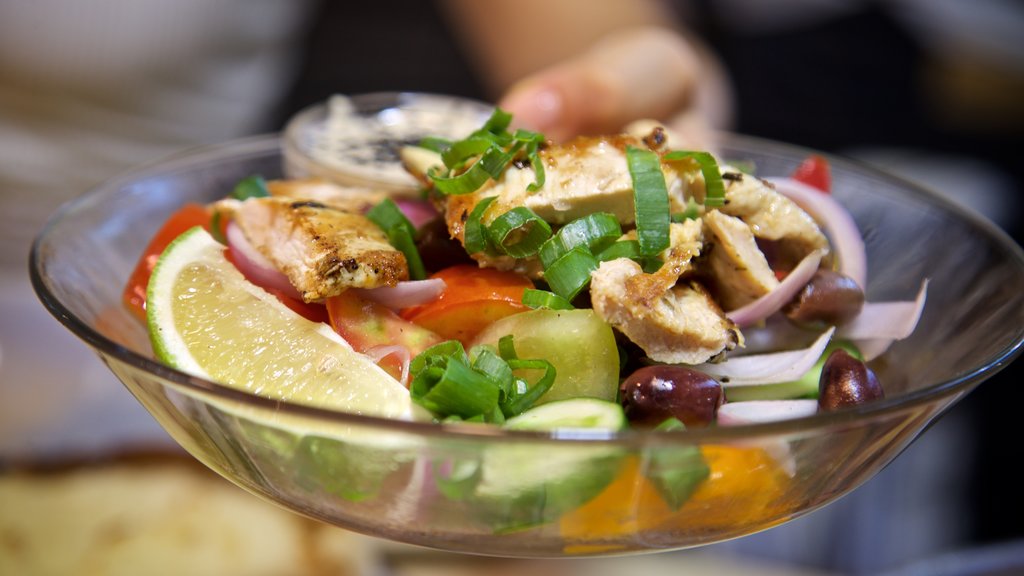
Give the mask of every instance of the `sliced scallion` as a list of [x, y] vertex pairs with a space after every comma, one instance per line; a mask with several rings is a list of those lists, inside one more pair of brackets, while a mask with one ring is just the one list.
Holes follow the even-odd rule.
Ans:
[[252, 175], [238, 182], [233, 189], [229, 196], [238, 200], [244, 200], [251, 198], [268, 197], [270, 194], [265, 179], [259, 175]]
[[615, 216], [609, 213], [593, 213], [571, 221], [562, 227], [546, 242], [541, 247], [538, 255], [545, 268], [549, 266], [567, 252], [579, 246], [587, 247], [591, 252], [596, 254], [612, 244], [622, 236], [621, 226]]
[[452, 145], [451, 141], [447, 139], [438, 137], [423, 137], [417, 144], [417, 146], [440, 154], [446, 149]]
[[514, 347], [514, 337], [510, 333], [499, 338], [498, 347], [499, 353], [504, 360], [510, 360], [519, 359]]
[[492, 243], [501, 251], [515, 258], [525, 258], [536, 254], [540, 247], [551, 235], [551, 229], [547, 223], [528, 208], [520, 206], [506, 212], [493, 220], [486, 229]]
[[386, 198], [366, 212], [366, 217], [376, 224], [387, 236], [390, 244], [405, 256], [411, 280], [420, 280], [426, 277], [425, 268], [415, 243], [415, 228], [393, 200]]
[[450, 169], [461, 166], [464, 162], [473, 157], [481, 155], [495, 145], [491, 140], [480, 137], [472, 137], [460, 141], [454, 142], [441, 153], [442, 160], [445, 166]]
[[510, 417], [520, 414], [534, 405], [553, 385], [556, 375], [556, 369], [549, 361], [541, 359], [517, 359], [507, 361], [512, 370], [544, 370], [544, 373], [538, 381], [530, 386], [523, 392], [501, 407], [506, 417]]
[[636, 259], [641, 258], [639, 243], [634, 240], [620, 240], [607, 247], [596, 255], [597, 261], [602, 262], [623, 258]]
[[670, 220], [668, 191], [658, 155], [651, 151], [629, 146], [626, 152], [627, 162], [632, 179], [634, 194], [636, 231], [641, 253], [646, 256], [657, 254], [669, 247], [669, 228]]
[[457, 415], [464, 418], [470, 418], [479, 414], [490, 414], [499, 402], [499, 388], [489, 379], [462, 361], [450, 359], [443, 368], [433, 367], [423, 371], [414, 378], [410, 388], [413, 400], [432, 412], [447, 415]]
[[689, 220], [694, 220], [700, 217], [700, 206], [691, 196], [688, 200], [686, 209], [682, 212], [673, 214], [671, 218], [672, 222], [679, 223]]
[[570, 301], [552, 292], [534, 289], [525, 289], [522, 299], [523, 304], [533, 309], [570, 310], [574, 308]]
[[598, 260], [585, 248], [581, 246], [573, 249], [563, 255], [544, 270], [544, 278], [553, 292], [569, 301], [576, 297], [590, 283], [591, 273], [598, 268]]
[[709, 207], [720, 207], [724, 205], [724, 185], [717, 161], [710, 153], [702, 151], [673, 151], [664, 155], [663, 160], [673, 162], [688, 159], [696, 161], [704, 178], [705, 184], [705, 199], [704, 206]]
[[492, 197], [485, 198], [476, 204], [468, 217], [464, 227], [464, 246], [468, 254], [474, 254], [480, 252], [491, 252], [492, 246], [485, 227], [482, 221], [482, 216], [487, 209], [497, 198], [492, 196]]

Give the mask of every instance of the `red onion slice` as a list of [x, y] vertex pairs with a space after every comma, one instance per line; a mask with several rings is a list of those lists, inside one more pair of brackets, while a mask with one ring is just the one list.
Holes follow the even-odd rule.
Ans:
[[835, 328], [828, 328], [811, 346], [799, 350], [735, 357], [721, 363], [708, 363], [696, 366], [694, 368], [720, 380], [724, 387], [751, 386], [791, 381], [797, 379], [809, 370], [821, 356], [835, 331]]
[[890, 302], [865, 303], [859, 315], [839, 329], [838, 336], [848, 339], [854, 340], [866, 360], [872, 360], [885, 352], [894, 341], [909, 337], [915, 331], [927, 299], [927, 287], [929, 282], [926, 278], [922, 283], [915, 300]]
[[793, 299], [796, 295], [813, 277], [819, 266], [822, 255], [820, 251], [816, 250], [807, 256], [771, 291], [752, 302], [735, 310], [729, 312], [725, 315], [740, 327], [745, 327], [761, 320], [775, 313]]
[[767, 178], [775, 186], [777, 191], [793, 201], [820, 224], [831, 241], [839, 260], [840, 272], [854, 280], [864, 290], [867, 285], [867, 261], [865, 243], [850, 213], [830, 195], [807, 185], [789, 178]]
[[250, 243], [237, 225], [233, 222], [229, 222], [226, 228], [225, 234], [233, 260], [241, 273], [251, 282], [264, 288], [280, 290], [283, 294], [294, 299], [301, 300], [301, 296], [284, 273], [276, 268], [273, 263], [261, 253]]
[[402, 385], [408, 387], [409, 368], [411, 361], [411, 352], [405, 346], [397, 345], [383, 345], [372, 347], [362, 352], [376, 363], [379, 363], [385, 358], [394, 354], [401, 364], [401, 376], [400, 381]]
[[818, 400], [800, 399], [798, 400], [761, 400], [726, 403], [720, 407], [717, 413], [717, 423], [722, 426], [730, 426], [771, 422], [804, 417], [816, 414], [818, 407]]
[[428, 222], [438, 217], [439, 214], [432, 204], [424, 200], [408, 199], [396, 199], [395, 202], [404, 215], [410, 220], [414, 227], [418, 229]]
[[436, 299], [445, 291], [446, 284], [442, 278], [399, 282], [396, 286], [391, 287], [387, 286], [369, 289], [355, 289], [360, 296], [379, 303], [396, 310], [427, 303]]

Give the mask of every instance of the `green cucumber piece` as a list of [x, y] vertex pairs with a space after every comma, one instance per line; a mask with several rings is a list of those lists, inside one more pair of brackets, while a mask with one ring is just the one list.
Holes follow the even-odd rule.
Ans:
[[[549, 442], [509, 442], [488, 448], [483, 454], [480, 478], [473, 497], [484, 520], [499, 533], [525, 529], [556, 520], [563, 514], [576, 508], [598, 495], [618, 475], [625, 453], [620, 447], [569, 442], [554, 445]], [[543, 431], [581, 429], [617, 431], [625, 427], [627, 422], [622, 408], [617, 404], [594, 399], [578, 398], [549, 403], [532, 409], [507, 421], [505, 427], [510, 429]]]
[[619, 356], [614, 334], [611, 328], [590, 309], [568, 310], [554, 310], [540, 309], [509, 316], [497, 321], [486, 328], [475, 338], [473, 345], [490, 345], [496, 348], [501, 337], [511, 335], [518, 358], [547, 360], [555, 367], [556, 375], [553, 385], [538, 401], [536, 405], [573, 398], [594, 398], [615, 402], [619, 383]]

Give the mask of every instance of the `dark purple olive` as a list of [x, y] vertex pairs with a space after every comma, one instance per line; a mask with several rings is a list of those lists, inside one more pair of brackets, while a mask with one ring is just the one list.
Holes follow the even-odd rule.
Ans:
[[672, 417], [679, 418], [687, 427], [703, 427], [714, 421], [717, 410], [722, 404], [724, 397], [721, 386], [717, 381], [702, 372], [682, 366], [666, 365], [654, 365], [638, 369], [623, 381], [620, 387], [621, 397], [627, 417], [632, 424], [655, 426]]
[[462, 246], [455, 240], [451, 238], [445, 219], [439, 217], [425, 224], [418, 230], [416, 244], [421, 257], [427, 270], [438, 270], [459, 264], [473, 263]]
[[861, 404], [883, 398], [884, 394], [880, 384], [875, 375], [865, 364], [842, 349], [838, 349], [832, 352], [824, 364], [819, 381], [819, 410], [832, 410]]
[[856, 316], [860, 311], [864, 302], [863, 290], [851, 278], [831, 270], [819, 269], [810, 281], [783, 310], [789, 319], [799, 324], [813, 324], [820, 323], [832, 325], [842, 324]]

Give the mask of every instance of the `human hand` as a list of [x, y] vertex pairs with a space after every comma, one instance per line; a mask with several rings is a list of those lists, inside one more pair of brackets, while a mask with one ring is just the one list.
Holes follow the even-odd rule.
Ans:
[[531, 75], [514, 84], [500, 101], [498, 106], [512, 113], [520, 126], [540, 131], [556, 142], [581, 134], [595, 134], [619, 131], [630, 122], [645, 118], [659, 119], [683, 140], [675, 145], [701, 146], [708, 143], [710, 127], [724, 127], [728, 122], [731, 104], [727, 82], [717, 63], [696, 44], [678, 32], [658, 27], [642, 27], [615, 32], [603, 38], [583, 53]]

